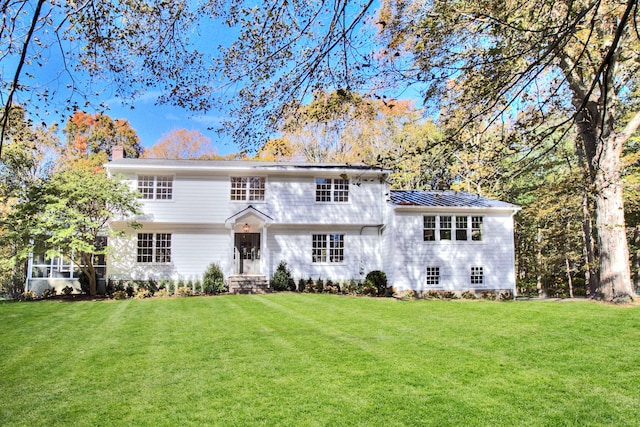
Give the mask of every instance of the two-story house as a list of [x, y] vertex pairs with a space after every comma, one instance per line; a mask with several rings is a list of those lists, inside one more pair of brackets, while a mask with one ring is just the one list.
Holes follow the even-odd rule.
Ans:
[[120, 158], [116, 153], [113, 160], [106, 165], [109, 174], [125, 180], [140, 193], [143, 213], [137, 220], [143, 228], [131, 230], [125, 221], [114, 221], [111, 226], [126, 233], [107, 242], [112, 249], [106, 260], [106, 275], [112, 279], [141, 280], [158, 279], [199, 279], [211, 262], [217, 262], [227, 278], [242, 277], [270, 278], [281, 261], [286, 261], [295, 278], [321, 278], [335, 281], [362, 280], [370, 270], [383, 270], [396, 290], [515, 290], [513, 218], [518, 206], [465, 193], [390, 190], [388, 180], [389, 170], [363, 165], [277, 162], [134, 159]]

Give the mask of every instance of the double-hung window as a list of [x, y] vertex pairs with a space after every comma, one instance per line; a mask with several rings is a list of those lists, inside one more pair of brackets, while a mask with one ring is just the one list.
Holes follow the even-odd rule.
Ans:
[[316, 178], [316, 202], [349, 202], [349, 179], [320, 178]]
[[265, 177], [231, 177], [231, 186], [230, 199], [233, 201], [265, 201]]
[[340, 263], [344, 261], [344, 234], [314, 234], [312, 237], [312, 262], [317, 263], [329, 262], [332, 263]]
[[448, 241], [452, 240], [461, 241], [482, 241], [484, 232], [483, 225], [483, 216], [449, 215], [423, 215], [423, 241]]
[[164, 176], [142, 175], [138, 177], [137, 187], [140, 194], [140, 198], [151, 200], [172, 200], [173, 180], [173, 176]]
[[137, 244], [137, 263], [171, 263], [171, 245], [172, 237], [171, 233], [138, 233]]

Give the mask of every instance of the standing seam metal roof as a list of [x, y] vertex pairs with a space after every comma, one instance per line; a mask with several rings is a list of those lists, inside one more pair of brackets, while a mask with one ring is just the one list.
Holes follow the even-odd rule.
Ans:
[[390, 193], [390, 200], [393, 205], [398, 206], [451, 207], [501, 208], [506, 208], [516, 209], [520, 208], [516, 205], [466, 192], [444, 191], [424, 191], [402, 190], [392, 190]]

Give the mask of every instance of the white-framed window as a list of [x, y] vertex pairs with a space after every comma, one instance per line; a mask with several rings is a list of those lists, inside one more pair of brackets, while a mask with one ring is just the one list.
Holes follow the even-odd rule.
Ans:
[[471, 284], [480, 285], [484, 284], [484, 274], [483, 267], [481, 266], [472, 266], [471, 269], [470, 276], [470, 280]]
[[461, 241], [482, 241], [484, 235], [483, 220], [483, 216], [449, 215], [423, 215], [423, 241], [448, 241], [452, 240]]
[[[46, 247], [41, 244], [36, 244], [36, 248], [31, 256], [31, 269], [28, 274], [30, 279], [42, 279], [54, 277], [69, 278], [79, 278], [81, 271], [80, 266], [73, 261], [73, 251], [71, 258], [58, 253], [49, 258], [46, 254]], [[98, 278], [105, 278], [106, 274], [106, 253], [92, 255], [92, 264], [96, 272]], [[107, 245], [107, 236], [98, 236], [95, 243], [97, 251], [102, 251]]]
[[456, 240], [463, 241], [468, 239], [468, 216], [456, 216]]
[[173, 176], [138, 175], [137, 187], [140, 194], [140, 198], [151, 200], [172, 200], [173, 180]]
[[452, 240], [452, 216], [439, 216], [439, 232], [440, 240]]
[[171, 233], [138, 233], [137, 240], [137, 263], [171, 263], [171, 243], [172, 237]]
[[312, 237], [312, 262], [317, 263], [325, 262], [336, 263], [340, 263], [344, 261], [344, 234], [333, 233], [335, 234], [314, 234]]
[[481, 241], [483, 237], [483, 217], [481, 216], [472, 216], [471, 219], [471, 236], [473, 241]]
[[436, 216], [432, 215], [427, 215], [423, 217], [423, 241], [436, 241]]
[[323, 178], [316, 178], [316, 202], [337, 202], [344, 203], [349, 202], [349, 179]]
[[426, 279], [425, 284], [428, 286], [440, 285], [440, 268], [438, 267], [427, 267], [426, 270]]
[[265, 201], [265, 177], [253, 177], [231, 177], [230, 181], [231, 185], [230, 199], [233, 201]]

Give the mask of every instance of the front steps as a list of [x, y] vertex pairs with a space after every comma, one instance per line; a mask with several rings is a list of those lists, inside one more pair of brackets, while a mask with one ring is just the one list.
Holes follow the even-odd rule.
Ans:
[[232, 294], [261, 294], [270, 292], [271, 290], [269, 283], [265, 276], [259, 275], [237, 275], [229, 277], [227, 282], [229, 291]]

